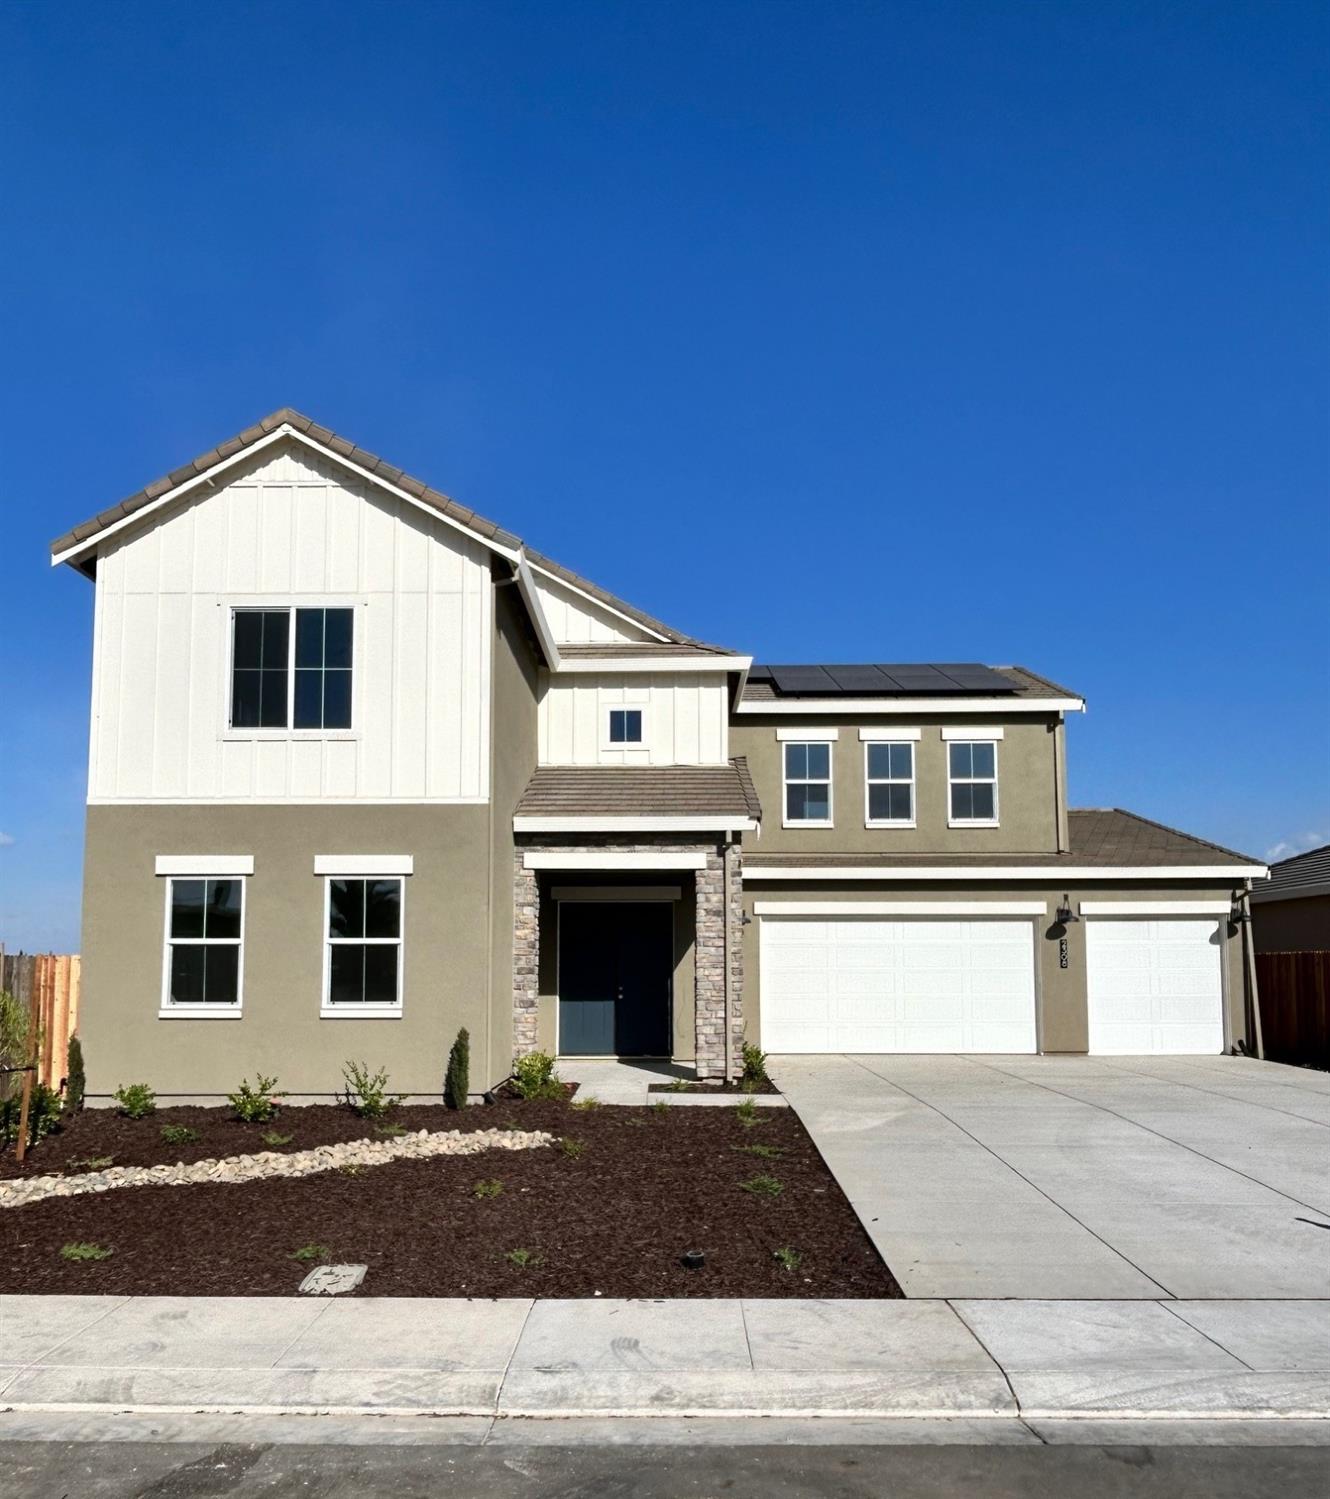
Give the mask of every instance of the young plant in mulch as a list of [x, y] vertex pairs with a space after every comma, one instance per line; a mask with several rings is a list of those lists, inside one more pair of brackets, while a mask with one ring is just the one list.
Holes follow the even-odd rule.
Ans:
[[601, 1107], [601, 1100], [594, 1096], [588, 1096], [584, 1098], [576, 1098], [572, 1103], [571, 1107], [580, 1111], [591, 1111]]
[[201, 1137], [198, 1131], [187, 1126], [175, 1124], [162, 1125], [159, 1135], [165, 1144], [173, 1146], [181, 1146], [198, 1142]]
[[227, 1097], [236, 1118], [245, 1123], [267, 1123], [273, 1118], [280, 1106], [280, 1100], [272, 1094], [277, 1084], [276, 1078], [259, 1074], [254, 1085], [250, 1085], [248, 1078], [243, 1079], [239, 1088]]
[[528, 1101], [559, 1098], [563, 1096], [563, 1086], [555, 1071], [555, 1058], [549, 1054], [537, 1051], [515, 1058], [513, 1066], [513, 1085], [521, 1098]]
[[362, 1118], [373, 1119], [382, 1118], [405, 1099], [405, 1094], [391, 1094], [388, 1089], [388, 1073], [382, 1067], [372, 1075], [364, 1062], [348, 1061], [342, 1070], [346, 1085], [343, 1095], [343, 1102]]
[[773, 1250], [773, 1258], [786, 1272], [792, 1272], [798, 1269], [802, 1261], [802, 1254], [794, 1248], [788, 1247], [782, 1247]]
[[503, 1182], [497, 1179], [489, 1179], [477, 1182], [472, 1189], [474, 1197], [484, 1200], [492, 1200], [503, 1193]]
[[331, 1258], [332, 1250], [325, 1245], [311, 1243], [303, 1246], [291, 1252], [290, 1258], [302, 1263], [325, 1262]]
[[754, 1195], [775, 1197], [783, 1191], [783, 1185], [778, 1179], [766, 1174], [759, 1174], [740, 1184], [742, 1189]]
[[459, 1031], [450, 1051], [444, 1082], [444, 1102], [450, 1109], [461, 1109], [466, 1106], [469, 1092], [469, 1032], [464, 1026]]
[[294, 1136], [290, 1134], [283, 1134], [276, 1130], [269, 1130], [260, 1135], [260, 1142], [271, 1148], [283, 1147], [292, 1143]]
[[559, 1142], [563, 1155], [572, 1159], [580, 1158], [585, 1150], [585, 1142], [577, 1138], [562, 1137]]
[[110, 1168], [114, 1164], [115, 1158], [112, 1154], [107, 1156], [72, 1159], [68, 1161], [65, 1169], [71, 1171], [78, 1171], [85, 1170], [92, 1171]]
[[650, 1106], [658, 1117], [662, 1117], [670, 1112], [670, 1106], [664, 1099], [653, 1102]]
[[119, 1086], [114, 1095], [120, 1113], [133, 1121], [150, 1116], [156, 1109], [155, 1091], [146, 1083], [133, 1083]]
[[784, 1148], [767, 1144], [755, 1143], [747, 1145], [738, 1145], [731, 1147], [736, 1151], [749, 1154], [764, 1159], [773, 1159], [778, 1158], [784, 1154]]
[[678, 1093], [686, 1092], [690, 1090], [691, 1085], [687, 1079], [680, 1077], [672, 1080], [667, 1086], [668, 1091]]
[[767, 1055], [755, 1045], [745, 1043], [742, 1048], [743, 1067], [740, 1083], [741, 1088], [747, 1092], [755, 1092], [765, 1086], [770, 1086], [770, 1079], [767, 1072]]
[[65, 1261], [76, 1262], [102, 1261], [110, 1257], [114, 1252], [112, 1248], [86, 1242], [71, 1242], [63, 1245], [60, 1251], [61, 1256]]
[[408, 1132], [406, 1127], [398, 1123], [388, 1123], [375, 1126], [373, 1132], [376, 1136], [384, 1138], [395, 1138], [403, 1136]]
[[745, 1128], [750, 1128], [767, 1122], [761, 1111], [752, 1098], [745, 1098], [736, 1108], [735, 1113], [739, 1123]]
[[531, 1250], [524, 1248], [518, 1248], [506, 1252], [504, 1258], [511, 1264], [520, 1269], [537, 1266], [542, 1263], [542, 1259]]

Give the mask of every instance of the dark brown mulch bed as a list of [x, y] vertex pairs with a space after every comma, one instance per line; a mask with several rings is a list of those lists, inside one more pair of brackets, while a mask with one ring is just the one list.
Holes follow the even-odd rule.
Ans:
[[[573, 1107], [565, 1103], [508, 1102], [452, 1114], [436, 1108], [400, 1109], [395, 1116], [412, 1127], [539, 1128], [581, 1143], [580, 1154], [555, 1148], [399, 1163], [348, 1173], [235, 1185], [133, 1188], [0, 1210], [0, 1292], [271, 1295], [293, 1294], [309, 1266], [290, 1257], [302, 1245], [326, 1245], [335, 1260], [369, 1265], [362, 1294], [415, 1296], [676, 1297], [895, 1297], [901, 1294], [793, 1111], [764, 1109], [749, 1128], [729, 1109]], [[79, 1156], [116, 1153], [122, 1162], [158, 1160], [159, 1121], [187, 1113], [215, 1155], [218, 1140], [244, 1138], [248, 1128], [219, 1119], [224, 1110], [169, 1110], [142, 1122], [84, 1114], [59, 1144]], [[303, 1145], [362, 1136], [364, 1125], [342, 1109], [288, 1110], [279, 1127]], [[114, 1250], [106, 1260], [71, 1263], [60, 1258], [62, 1244], [92, 1242]], [[775, 1177], [783, 1189], [772, 1197], [744, 1189], [758, 1176]], [[689, 1248], [706, 1252], [705, 1268], [687, 1271], [679, 1258]], [[478, 1199], [473, 1188], [486, 1179], [503, 1183], [498, 1197]], [[784, 1270], [773, 1253], [787, 1247], [801, 1256], [797, 1269]], [[520, 1248], [534, 1256], [524, 1269], [505, 1257]], [[761, 1157], [744, 1149], [755, 1144], [780, 1153]]]
[[780, 1090], [769, 1081], [755, 1085], [729, 1081], [706, 1082], [700, 1081], [683, 1081], [681, 1085], [674, 1083], [656, 1083], [648, 1085], [649, 1093], [692, 1093], [748, 1095], [753, 1094], [779, 1096]]

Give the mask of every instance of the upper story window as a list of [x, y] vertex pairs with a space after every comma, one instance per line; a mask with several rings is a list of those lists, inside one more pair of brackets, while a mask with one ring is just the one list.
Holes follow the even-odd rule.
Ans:
[[325, 989], [322, 1014], [397, 1015], [402, 1011], [402, 916], [404, 881], [395, 878], [331, 878], [327, 879]]
[[241, 1002], [244, 880], [236, 878], [169, 878], [167, 883], [167, 913], [163, 1013], [205, 1014], [239, 1010]]
[[353, 610], [349, 608], [235, 609], [233, 613], [231, 728], [288, 729], [345, 729], [351, 727]]
[[949, 775], [949, 825], [958, 827], [973, 826], [996, 826], [998, 821], [997, 746], [993, 741], [953, 741], [947, 744]]
[[864, 745], [866, 756], [866, 823], [870, 826], [913, 826], [915, 822], [914, 797], [914, 744], [909, 742], [869, 742]]
[[641, 745], [643, 741], [643, 713], [641, 709], [628, 709], [614, 708], [609, 710], [608, 739], [609, 746], [630, 745]]
[[786, 742], [783, 746], [784, 788], [784, 820], [786, 824], [832, 826], [831, 744], [827, 742]]

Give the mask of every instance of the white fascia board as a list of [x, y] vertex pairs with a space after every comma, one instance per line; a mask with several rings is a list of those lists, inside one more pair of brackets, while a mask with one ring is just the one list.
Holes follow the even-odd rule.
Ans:
[[983, 742], [1001, 740], [1005, 737], [1003, 726], [948, 725], [941, 728], [941, 737], [943, 741], [979, 741]]
[[990, 714], [994, 715], [1045, 714], [1069, 711], [1084, 712], [1084, 700], [1077, 698], [1012, 699], [1008, 700], [915, 698], [885, 699], [787, 699], [769, 701], [739, 702], [734, 709], [735, 714], [776, 716], [791, 714], [846, 715], [858, 717], [887, 714], [916, 715]]
[[612, 605], [581, 588], [567, 579], [534, 562], [530, 562], [532, 570], [546, 577], [557, 586], [568, 589], [595, 606], [621, 620], [635, 629], [639, 629], [656, 640], [665, 643], [670, 643], [668, 636], [657, 631]]
[[250, 855], [218, 855], [193, 854], [189, 855], [158, 855], [155, 859], [155, 875], [160, 876], [178, 876], [209, 878], [252, 876], [254, 872], [254, 857]]
[[692, 816], [640, 816], [626, 815], [596, 816], [520, 815], [513, 818], [514, 833], [573, 832], [701, 832], [727, 830], [754, 831], [757, 825], [753, 819], [737, 815], [715, 814]]
[[761, 916], [823, 916], [827, 917], [848, 916], [995, 917], [1035, 917], [1047, 915], [1047, 902], [1041, 901], [1005, 902], [859, 901], [755, 901], [754, 914]]
[[988, 881], [1038, 881], [1100, 883], [1123, 880], [1138, 881], [1229, 880], [1263, 876], [1265, 866], [1253, 865], [1193, 866], [1083, 867], [1060, 866], [880, 867], [852, 867], [744, 866], [743, 882], [762, 881], [840, 880], [881, 882]]
[[918, 741], [922, 738], [922, 730], [918, 727], [894, 726], [873, 726], [859, 729], [858, 734], [860, 742], [895, 742]]
[[157, 499], [52, 557], [52, 566], [75, 561], [87, 553], [96, 551], [107, 539], [127, 527], [138, 524], [164, 507], [172, 505], [201, 486], [215, 487], [218, 477], [283, 439], [293, 439], [332, 462], [352, 471], [381, 489], [515, 563], [520, 553], [486, 538], [454, 518], [287, 424], [283, 424], [262, 438], [215, 464], [210, 468], [166, 492]]
[[559, 671], [564, 664], [544, 611], [524, 550], [518, 554], [515, 572], [518, 588], [532, 621], [547, 664], [552, 671]]
[[1204, 916], [1219, 917], [1227, 916], [1231, 909], [1229, 901], [1178, 901], [1153, 900], [1149, 901], [1080, 901], [1079, 912], [1084, 917]]
[[365, 878], [396, 875], [412, 875], [414, 871], [414, 856], [409, 854], [323, 854], [314, 856], [314, 874], [323, 876]]
[[832, 726], [801, 726], [791, 727], [777, 727], [776, 732], [777, 741], [813, 742], [837, 741], [839, 737], [839, 728]]
[[535, 871], [545, 870], [584, 871], [697, 870], [706, 868], [707, 855], [705, 851], [685, 851], [681, 852], [651, 851], [626, 852], [573, 850], [569, 851], [530, 851], [523, 854], [524, 869]]
[[624, 673], [697, 672], [726, 673], [748, 670], [752, 657], [708, 655], [674, 657], [656, 656], [644, 659], [630, 656], [595, 658], [561, 658], [558, 673]]

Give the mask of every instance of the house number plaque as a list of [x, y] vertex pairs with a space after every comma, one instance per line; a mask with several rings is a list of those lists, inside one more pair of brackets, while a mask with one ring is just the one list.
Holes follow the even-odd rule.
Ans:
[[1069, 953], [1068, 940], [1065, 936], [1059, 939], [1059, 965], [1060, 969], [1067, 969], [1069, 965]]

